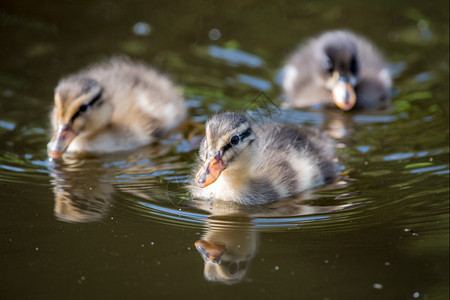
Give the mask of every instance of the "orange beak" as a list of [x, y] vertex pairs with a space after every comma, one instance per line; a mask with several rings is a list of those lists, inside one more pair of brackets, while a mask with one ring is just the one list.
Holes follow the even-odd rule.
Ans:
[[221, 257], [225, 251], [226, 249], [224, 245], [220, 245], [211, 243], [203, 240], [199, 240], [195, 242], [195, 246], [199, 252], [203, 257], [205, 261], [207, 261], [215, 263], [219, 263]]
[[226, 169], [226, 165], [223, 161], [220, 153], [217, 153], [212, 159], [206, 160], [205, 164], [202, 167], [198, 172], [195, 179], [195, 184], [200, 187], [203, 188], [213, 183], [217, 180], [220, 175], [222, 171]]
[[47, 146], [47, 151], [49, 156], [54, 159], [61, 157], [67, 149], [72, 140], [77, 136], [77, 133], [70, 128], [69, 124], [64, 126], [59, 126], [58, 130], [50, 141]]
[[339, 77], [339, 79], [331, 90], [334, 103], [342, 110], [347, 111], [353, 108], [356, 102], [356, 95], [353, 88], [346, 77]]

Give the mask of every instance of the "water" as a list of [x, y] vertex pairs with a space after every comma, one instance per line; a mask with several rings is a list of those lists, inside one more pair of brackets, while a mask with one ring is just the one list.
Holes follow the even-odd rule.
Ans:
[[[27, 0], [0, 4], [0, 175], [1, 277], [0, 292], [2, 298], [189, 298], [213, 296], [218, 299], [239, 298], [280, 299], [293, 298], [320, 299], [448, 299], [449, 264], [448, 207], [449, 193], [448, 2], [398, 1], [363, 3], [354, 1], [282, 2], [277, 4], [249, 1], [214, 2], [198, 1], [175, 4], [164, 1], [134, 1], [124, 2], [104, 1], [35, 3]], [[215, 111], [256, 109], [253, 100], [258, 104], [282, 98], [279, 86], [280, 68], [288, 53], [309, 36], [335, 27], [352, 29], [372, 39], [385, 54], [394, 77], [393, 109], [386, 113], [338, 113], [313, 110], [277, 112], [272, 116], [286, 122], [318, 127], [331, 133], [338, 143], [340, 176], [337, 182], [263, 208], [237, 210], [233, 207], [191, 200], [185, 187], [196, 158], [192, 137], [202, 131], [201, 123]], [[48, 114], [51, 108], [53, 90], [59, 78], [99, 59], [121, 52], [151, 64], [170, 76], [183, 88], [190, 108], [190, 125], [169, 137], [161, 145], [127, 153], [80, 160], [48, 161], [45, 149], [49, 136]], [[198, 239], [226, 245], [228, 264], [222, 269], [206, 266], [194, 245]], [[221, 283], [207, 281], [206, 277], [213, 277]]]

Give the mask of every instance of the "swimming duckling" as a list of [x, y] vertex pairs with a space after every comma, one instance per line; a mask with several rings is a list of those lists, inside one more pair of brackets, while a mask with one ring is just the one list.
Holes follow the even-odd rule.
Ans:
[[292, 54], [284, 70], [284, 78], [282, 86], [287, 97], [287, 106], [296, 107], [304, 107], [316, 104], [322, 104], [329, 106], [334, 104], [344, 111], [354, 109], [379, 109], [386, 108], [389, 104], [389, 98], [391, 86], [391, 78], [383, 60], [374, 45], [364, 38], [348, 31], [338, 30], [326, 32], [316, 38], [311, 40]]
[[252, 205], [262, 204], [292, 195], [326, 182], [335, 176], [334, 153], [333, 143], [326, 135], [310, 129], [305, 129], [292, 125], [268, 124], [252, 128], [245, 115], [237, 113], [228, 112], [213, 116], [206, 124], [206, 135], [200, 148], [200, 156], [202, 163], [195, 177], [195, 186], [191, 187], [193, 197], [208, 199], [218, 199], [237, 202], [241, 204]]
[[186, 118], [186, 110], [181, 93], [177, 90], [169, 79], [147, 66], [124, 57], [115, 57], [104, 63], [96, 64], [85, 69], [76, 74], [62, 79], [55, 89], [55, 106], [51, 115], [51, 120], [54, 133], [52, 138], [48, 145], [48, 155], [52, 158], [58, 158], [66, 152], [79, 153], [104, 153], [128, 150], [151, 143], [181, 123]]

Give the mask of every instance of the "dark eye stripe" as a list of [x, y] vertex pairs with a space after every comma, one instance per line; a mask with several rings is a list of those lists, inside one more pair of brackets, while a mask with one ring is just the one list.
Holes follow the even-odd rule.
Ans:
[[[248, 128], [247, 130], [240, 135], [239, 134], [240, 141], [243, 141], [246, 137], [250, 136], [252, 132], [251, 128]], [[232, 147], [233, 147], [232, 143], [230, 142], [223, 147], [222, 151], [223, 151], [222, 155], [228, 150]]]
[[233, 144], [229, 143], [225, 145], [222, 150], [223, 152], [224, 153], [232, 147], [232, 145]]
[[101, 91], [86, 105], [91, 106], [100, 99], [102, 95], [102, 91]]
[[85, 112], [87, 109], [93, 105], [101, 98], [102, 92], [100, 92], [90, 101], [87, 104], [85, 103], [80, 106], [78, 110], [72, 117], [70, 121], [70, 122], [74, 122], [74, 121], [80, 114], [81, 113]]
[[251, 128], [248, 128], [246, 131], [239, 136], [241, 140], [242, 141], [251, 134]]

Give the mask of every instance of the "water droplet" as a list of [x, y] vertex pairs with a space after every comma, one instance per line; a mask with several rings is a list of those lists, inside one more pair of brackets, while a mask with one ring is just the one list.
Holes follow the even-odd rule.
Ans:
[[415, 292], [413, 295], [413, 298], [419, 298], [420, 294], [419, 292]]
[[279, 270], [279, 266], [275, 266], [274, 268], [276, 272], [277, 271]]

